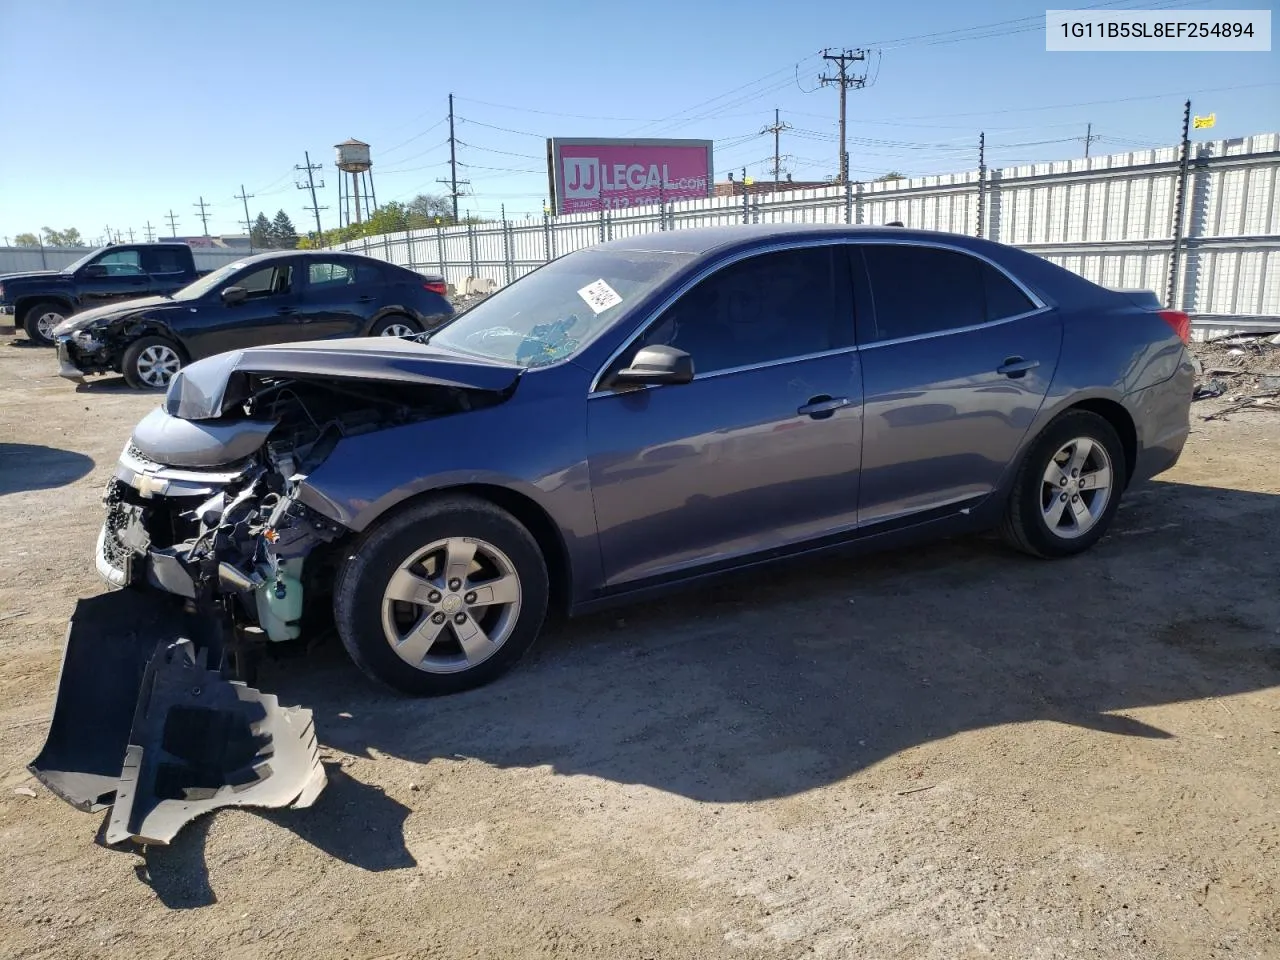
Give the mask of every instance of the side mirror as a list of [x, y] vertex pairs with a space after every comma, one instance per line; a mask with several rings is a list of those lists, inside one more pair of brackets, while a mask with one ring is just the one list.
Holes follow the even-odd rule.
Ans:
[[99, 264], [90, 264], [83, 268], [82, 275], [84, 279], [98, 279], [108, 277], [108, 271], [105, 265]]
[[628, 384], [641, 385], [684, 384], [690, 382], [694, 375], [693, 361], [689, 354], [676, 348], [664, 345], [655, 345], [642, 348], [634, 357], [629, 367], [617, 371], [610, 379], [609, 386]]
[[243, 287], [235, 286], [231, 286], [222, 290], [221, 295], [222, 300], [225, 305], [232, 306], [243, 302], [247, 297], [247, 292]]

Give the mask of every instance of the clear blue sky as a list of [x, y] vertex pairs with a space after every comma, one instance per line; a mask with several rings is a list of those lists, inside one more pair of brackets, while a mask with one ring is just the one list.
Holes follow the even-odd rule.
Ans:
[[[820, 178], [835, 172], [836, 91], [816, 88], [822, 47], [871, 47], [871, 85], [849, 94], [851, 173], [867, 178], [892, 169], [915, 175], [973, 168], [978, 130], [986, 130], [991, 166], [1081, 156], [1086, 124], [1092, 122], [1097, 154], [1172, 143], [1178, 138], [1182, 100], [1190, 95], [1196, 113], [1217, 113], [1216, 138], [1280, 131], [1280, 53], [1046, 53], [1042, 4], [1003, 0], [981, 5], [929, 0], [866, 5], [841, 1], [698, 3], [670, 0], [437, 3], [373, 1], [354, 2], [0, 0], [0, 86], [5, 148], [0, 154], [0, 242], [20, 232], [76, 226], [88, 239], [112, 229], [164, 227], [169, 209], [177, 213], [179, 235], [200, 233], [196, 199], [210, 203], [210, 233], [239, 233], [241, 183], [254, 195], [250, 212], [286, 210], [301, 231], [314, 222], [294, 181], [305, 150], [324, 167], [324, 227], [337, 225], [333, 144], [352, 136], [371, 143], [379, 202], [440, 189], [433, 181], [447, 173], [446, 95], [457, 95], [459, 158], [475, 192], [461, 206], [487, 214], [540, 212], [546, 192], [544, 136], [683, 136], [715, 139], [718, 177], [731, 168], [765, 176], [773, 138], [756, 135], [778, 108], [793, 127], [781, 140], [795, 178]], [[1267, 8], [1257, 0], [1122, 0], [1107, 7], [1194, 9]]]

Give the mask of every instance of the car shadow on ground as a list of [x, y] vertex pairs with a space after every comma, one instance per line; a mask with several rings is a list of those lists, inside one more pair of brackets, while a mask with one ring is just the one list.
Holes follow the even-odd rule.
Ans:
[[91, 394], [113, 394], [142, 395], [148, 392], [154, 392], [158, 396], [163, 395], [163, 391], [146, 391], [131, 387], [121, 375], [111, 375], [109, 376], [93, 377], [82, 383], [77, 383], [74, 390], [78, 393]]
[[[385, 754], [426, 765], [436, 758], [472, 757], [498, 768], [539, 766], [667, 791], [702, 802], [735, 803], [790, 796], [841, 780], [910, 747], [977, 728], [1038, 720], [1070, 724], [1116, 736], [1166, 738], [1176, 735], [1125, 714], [1143, 707], [1258, 690], [1280, 683], [1275, 593], [1258, 588], [1253, 561], [1274, 553], [1280, 496], [1161, 482], [1130, 491], [1110, 535], [1087, 556], [1053, 564], [1018, 556], [990, 538], [972, 538], [862, 558], [839, 557], [743, 576], [663, 600], [551, 626], [537, 650], [511, 673], [488, 687], [447, 698], [417, 701], [385, 692], [364, 681], [334, 643], [309, 658], [268, 662], [258, 685], [313, 709], [320, 740], [329, 748], [366, 756]], [[370, 786], [357, 815], [348, 808], [353, 779], [342, 774], [311, 810], [268, 815], [337, 858], [375, 870], [413, 864], [403, 840], [404, 807]], [[375, 857], [350, 838], [353, 815], [385, 846]], [[201, 845], [199, 831], [190, 828], [175, 843]]]
[[0, 495], [55, 488], [69, 484], [88, 474], [95, 465], [93, 459], [77, 452], [39, 445], [0, 442]]

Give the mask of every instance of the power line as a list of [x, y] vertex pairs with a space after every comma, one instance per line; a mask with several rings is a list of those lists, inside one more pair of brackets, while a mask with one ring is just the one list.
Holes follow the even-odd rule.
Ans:
[[442, 125], [446, 122], [447, 118], [442, 119], [433, 124], [422, 131], [394, 146], [382, 151], [383, 156], [401, 148], [424, 136]]
[[780, 133], [791, 128], [791, 124], [780, 121], [779, 109], [775, 108], [775, 116], [773, 125], [764, 127], [759, 134], [772, 133], [774, 137], [774, 161], [771, 172], [774, 178], [775, 186], [779, 181], [782, 170], [781, 166], [780, 145]]
[[839, 142], [840, 146], [839, 163], [839, 183], [843, 184], [848, 182], [848, 157], [846, 145], [846, 134], [847, 118], [846, 114], [847, 92], [849, 88], [863, 88], [866, 83], [866, 73], [854, 75], [849, 72], [850, 64], [866, 61], [866, 50], [853, 51], [845, 49], [834, 55], [825, 49], [822, 54], [822, 59], [837, 64], [837, 72], [836, 76], [820, 75], [819, 80], [823, 86], [834, 84], [838, 86], [839, 96]]
[[207, 222], [208, 217], [206, 207], [208, 206], [203, 200], [202, 195], [197, 203], [192, 206], [198, 208], [203, 227], [203, 236], [209, 236]]
[[455, 131], [454, 95], [450, 93], [448, 99], [449, 104], [448, 121], [449, 125], [450, 171], [450, 176], [448, 180], [436, 180], [440, 183], [449, 186], [449, 196], [451, 200], [454, 224], [459, 222], [458, 212], [459, 184], [470, 186], [469, 180], [458, 181], [458, 163], [456, 155], [457, 142]]

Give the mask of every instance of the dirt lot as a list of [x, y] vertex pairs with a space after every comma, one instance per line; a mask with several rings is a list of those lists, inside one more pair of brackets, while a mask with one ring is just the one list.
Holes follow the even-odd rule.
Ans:
[[[94, 844], [101, 817], [78, 813], [42, 789], [24, 769], [42, 741], [68, 615], [76, 598], [100, 591], [89, 554], [99, 521], [98, 494], [134, 421], [156, 401], [108, 380], [81, 392], [55, 376], [51, 353], [0, 339], [0, 757], [0, 954], [10, 957], [260, 957], [941, 958], [1278, 958], [1280, 953], [1280, 411], [1255, 408], [1196, 425], [1182, 464], [1162, 479], [1130, 492], [1110, 537], [1086, 558], [1060, 563], [1030, 562], [985, 539], [738, 579], [716, 589], [556, 627], [520, 669], [492, 687], [439, 702], [409, 702], [371, 688], [336, 650], [266, 669], [261, 685], [314, 708], [331, 780], [315, 809], [280, 813], [222, 812], [188, 827], [172, 847], [125, 853]], [[1226, 398], [1195, 404], [1198, 415], [1228, 404]]]

